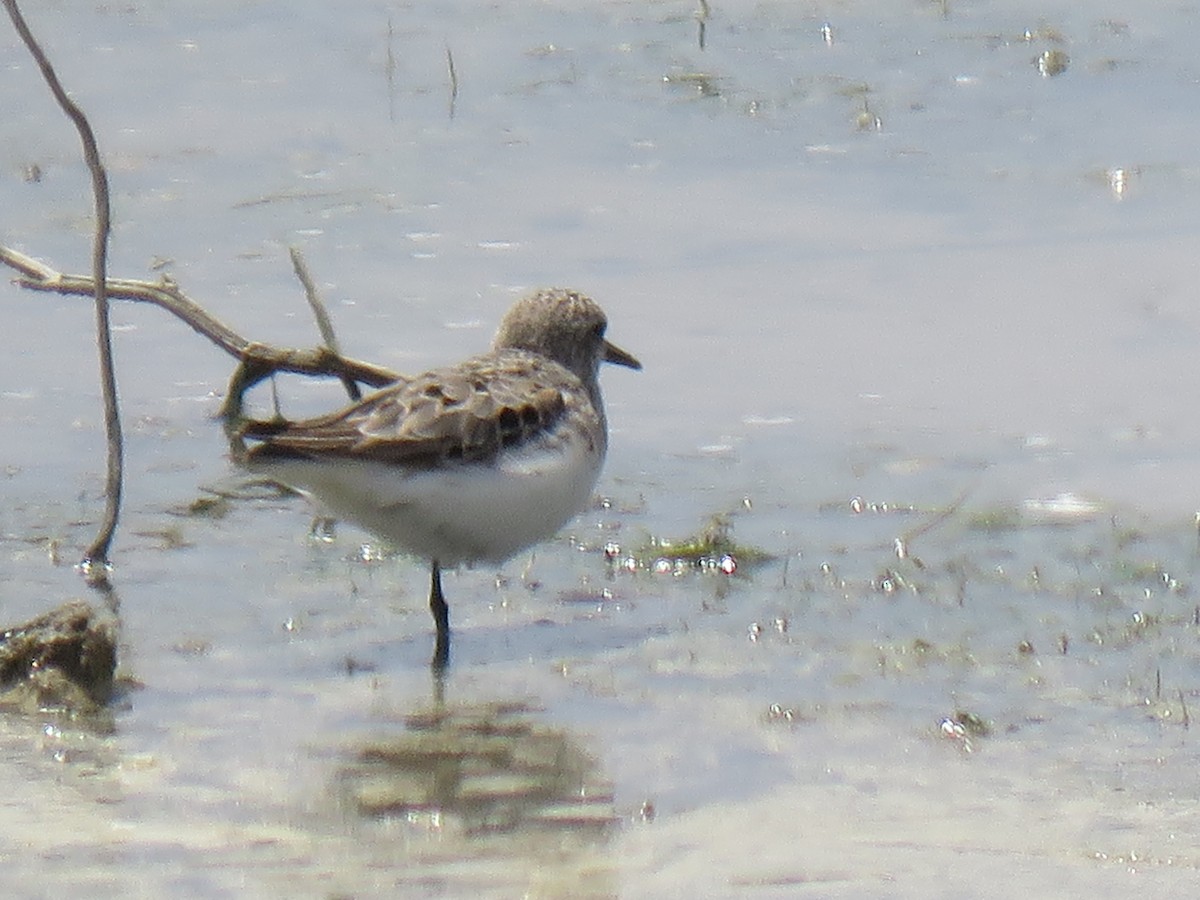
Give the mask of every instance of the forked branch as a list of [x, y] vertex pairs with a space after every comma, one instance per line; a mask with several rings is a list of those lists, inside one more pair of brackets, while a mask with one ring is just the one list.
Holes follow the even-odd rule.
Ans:
[[359, 383], [378, 387], [398, 380], [398, 374], [387, 369], [344, 357], [338, 352], [336, 338], [321, 300], [297, 250], [292, 251], [293, 264], [303, 283], [326, 345], [308, 350], [273, 347], [248, 341], [190, 299], [168, 277], [155, 282], [107, 278], [107, 249], [110, 226], [109, 186], [93, 131], [84, 111], [68, 96], [49, 60], [31, 32], [15, 0], [0, 0], [39, 68], [57, 103], [76, 127], [93, 184], [95, 219], [91, 276], [67, 275], [15, 250], [0, 246], [0, 262], [22, 274], [15, 282], [29, 290], [94, 297], [108, 448], [105, 494], [106, 510], [99, 532], [86, 552], [80, 568], [95, 586], [107, 586], [108, 554], [120, 512], [123, 461], [122, 440], [109, 319], [109, 298], [148, 302], [167, 310], [238, 360], [221, 412], [234, 450], [238, 440], [245, 390], [278, 371], [312, 375], [325, 375], [340, 378], [353, 399], [359, 397]]
[[[231, 380], [220, 415], [231, 422], [241, 417], [244, 391], [276, 372], [287, 372], [312, 376], [327, 376], [374, 387], [390, 384], [400, 378], [399, 374], [384, 367], [346, 357], [326, 346], [304, 349], [276, 347], [248, 340], [211, 314], [188, 296], [168, 277], [155, 282], [125, 279], [107, 279], [108, 298], [148, 303], [164, 309], [239, 361]], [[21, 273], [14, 283], [27, 289], [64, 295], [93, 296], [94, 283], [91, 277], [61, 273], [41, 262], [8, 247], [0, 246], [0, 262]]]

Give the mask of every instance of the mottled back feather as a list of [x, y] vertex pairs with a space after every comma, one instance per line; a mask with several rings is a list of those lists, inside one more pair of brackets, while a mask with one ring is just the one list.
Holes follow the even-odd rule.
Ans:
[[278, 423], [248, 422], [243, 435], [267, 440], [249, 451], [250, 461], [285, 458], [350, 457], [358, 459], [432, 466], [449, 460], [486, 461], [554, 427], [566, 409], [565, 391], [575, 391], [586, 397], [576, 378], [556, 363], [522, 350], [505, 350], [473, 358], [454, 366], [434, 370], [384, 389], [339, 412], [308, 420]]

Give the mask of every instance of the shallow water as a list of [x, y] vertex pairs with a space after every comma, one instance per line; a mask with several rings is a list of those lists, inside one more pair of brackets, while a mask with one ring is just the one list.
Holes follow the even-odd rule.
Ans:
[[[364, 765], [361, 753], [385, 739], [410, 750], [431, 697], [425, 575], [419, 562], [360, 552], [368, 537], [343, 524], [332, 543], [307, 538], [311, 511], [295, 500], [241, 501], [217, 519], [182, 514], [205, 489], [237, 485], [214, 420], [231, 362], [154, 309], [115, 308], [130, 477], [115, 558], [128, 689], [103, 734], [52, 720], [0, 719], [0, 761], [9, 790], [0, 810], [6, 893], [116, 895], [850, 896], [1185, 895], [1200, 868], [1192, 716], [1200, 707], [1196, 527], [1200, 435], [1190, 390], [1200, 318], [1193, 296], [1199, 140], [1187, 110], [1198, 73], [1189, 38], [1196, 4], [714, 3], [701, 51], [691, 5], [672, 3], [441, 5], [204, 4], [55, 5], [28, 13], [100, 137], [115, 191], [114, 275], [154, 278], [159, 260], [188, 293], [255, 339], [306, 346], [317, 338], [286, 256], [297, 244], [324, 289], [347, 353], [409, 371], [479, 350], [512, 297], [538, 285], [577, 286], [605, 305], [612, 339], [641, 358], [645, 371], [604, 373], [613, 441], [598, 505], [530, 557], [446, 578], [457, 642], [445, 701], [454, 724], [494, 714], [521, 747], [554, 745], [563, 761], [521, 781], [474, 770], [461, 791], [406, 814], [363, 811], [363, 797], [408, 796], [422, 776]], [[3, 621], [17, 623], [86, 590], [71, 567], [100, 512], [101, 446], [88, 303], [5, 288], [1, 368]], [[9, 28], [0, 34], [0, 240], [76, 272], [89, 254], [88, 186], [75, 141]], [[620, 566], [649, 537], [682, 538], [727, 513], [736, 539], [775, 556], [734, 576]], [[281, 381], [284, 406], [296, 415], [338, 402], [334, 387]], [[1065, 73], [1044, 78], [1034, 61], [1050, 49], [1069, 54]], [[451, 48], [460, 91], [451, 106], [445, 48]]]

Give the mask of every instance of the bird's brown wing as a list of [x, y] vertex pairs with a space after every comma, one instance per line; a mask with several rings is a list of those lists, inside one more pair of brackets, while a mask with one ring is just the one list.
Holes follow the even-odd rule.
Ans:
[[477, 357], [458, 366], [435, 370], [383, 389], [337, 413], [297, 422], [250, 422], [242, 432], [246, 437], [263, 441], [249, 451], [248, 460], [287, 457], [330, 457], [433, 464], [446, 459], [482, 460], [490, 458], [502, 449], [521, 443], [552, 427], [564, 413], [567, 392], [582, 390], [574, 376], [556, 364], [530, 353], [510, 352]]

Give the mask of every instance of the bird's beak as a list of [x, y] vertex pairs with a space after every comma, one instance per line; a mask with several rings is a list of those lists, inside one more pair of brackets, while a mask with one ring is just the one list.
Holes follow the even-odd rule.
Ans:
[[635, 357], [611, 343], [612, 342], [604, 341], [604, 350], [603, 361], [627, 367], [636, 370], [641, 370], [641, 364]]

